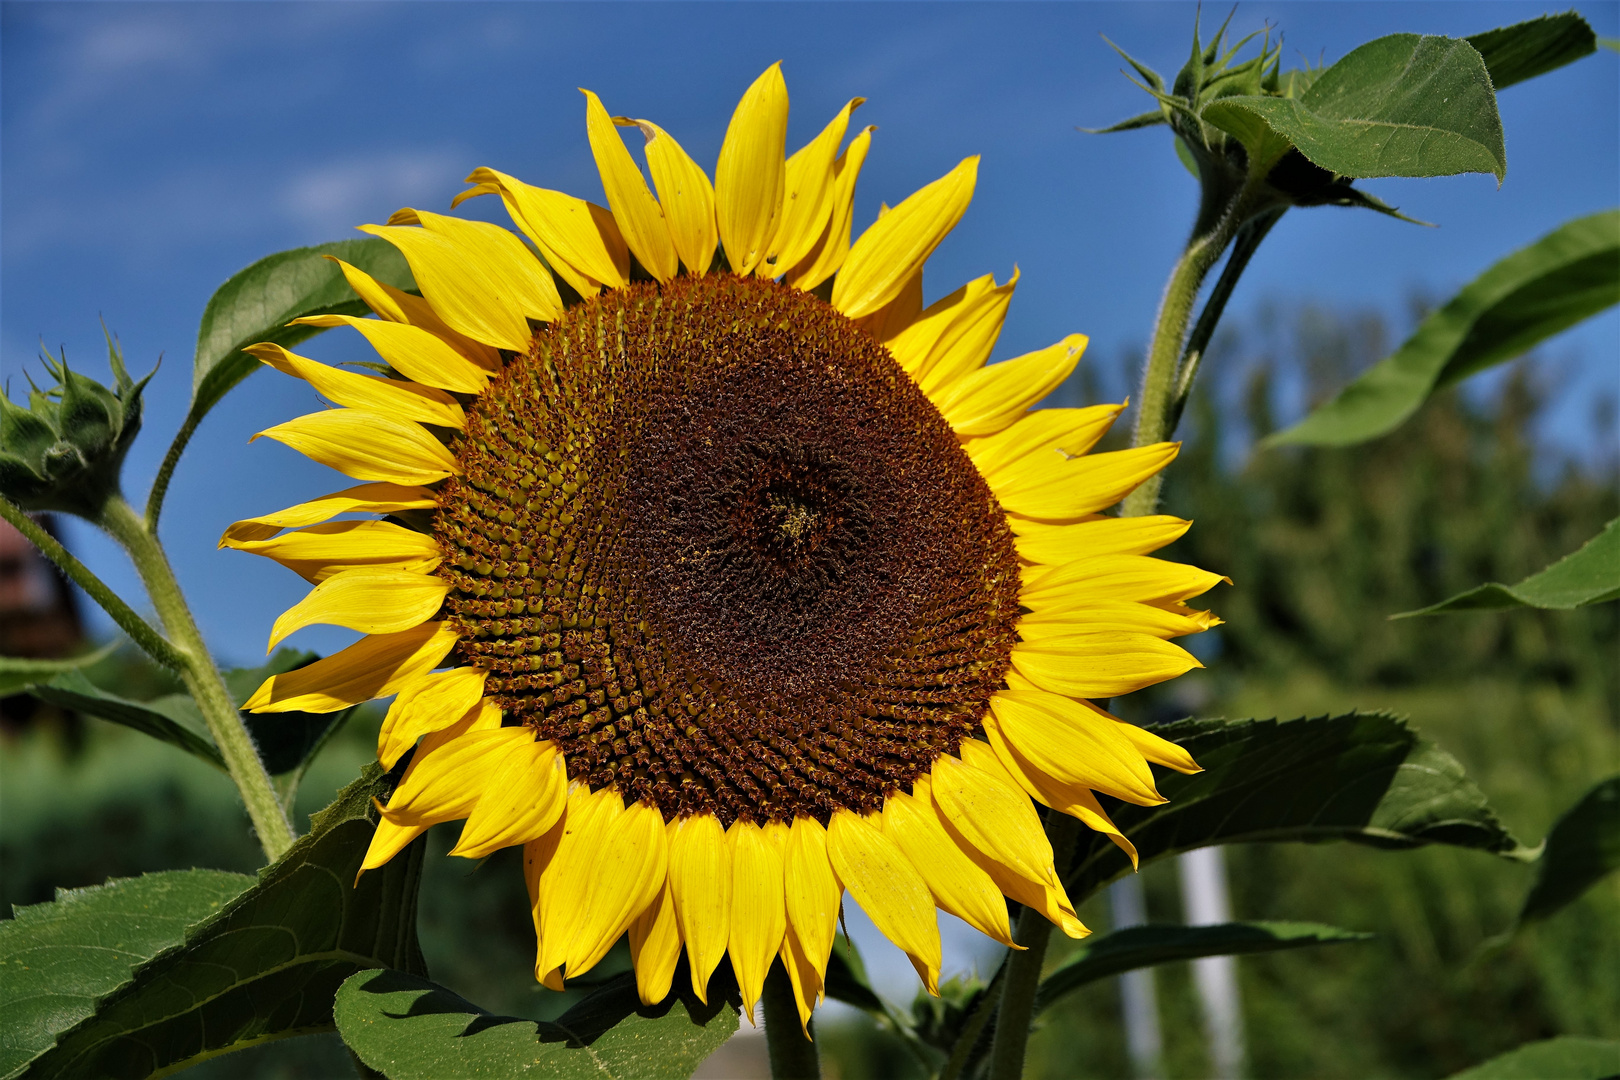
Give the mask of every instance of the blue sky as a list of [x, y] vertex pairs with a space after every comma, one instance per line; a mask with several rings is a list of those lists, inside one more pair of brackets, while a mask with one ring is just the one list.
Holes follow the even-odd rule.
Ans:
[[[406, 204], [442, 210], [472, 167], [488, 164], [536, 183], [602, 199], [583, 130], [582, 85], [598, 91], [611, 111], [655, 119], [706, 165], [713, 164], [735, 99], [764, 67], [781, 59], [793, 99], [789, 146], [807, 141], [849, 96], [869, 98], [856, 120], [880, 126], [859, 187], [857, 226], [970, 154], [983, 154], [975, 204], [929, 266], [930, 299], [985, 271], [1024, 273], [997, 355], [1013, 356], [1081, 329], [1103, 365], [1145, 340], [1164, 278], [1189, 224], [1196, 192], [1161, 130], [1099, 137], [1075, 132], [1145, 110], [1149, 101], [1123, 77], [1103, 34], [1170, 76], [1188, 52], [1192, 4], [347, 4], [0, 4], [0, 379], [19, 387], [42, 339], [97, 376], [105, 373], [98, 318], [118, 333], [137, 373], [166, 358], [148, 393], [147, 429], [126, 470], [132, 497], [142, 496], [187, 401], [196, 320], [215, 286], [268, 252], [340, 238]], [[1399, 323], [1411, 290], [1444, 297], [1502, 255], [1574, 217], [1616, 204], [1620, 174], [1620, 109], [1614, 53], [1606, 53], [1502, 94], [1510, 171], [1500, 189], [1491, 177], [1369, 182], [1368, 189], [1440, 229], [1423, 229], [1356, 210], [1292, 212], [1258, 255], [1230, 310], [1239, 320], [1263, 301], [1310, 300], [1387, 312]], [[207, 419], [174, 481], [163, 532], [206, 635], [228, 661], [253, 662], [276, 615], [303, 595], [302, 581], [263, 560], [213, 548], [224, 525], [349, 483], [252, 433], [318, 406], [305, 385], [267, 372], [253, 377]], [[1280, 28], [1290, 66], [1396, 31], [1464, 35], [1561, 8], [1521, 3], [1247, 4], [1237, 10], [1235, 29]], [[1610, 311], [1547, 348], [1556, 401], [1549, 436], [1575, 451], [1591, 429], [1591, 402], [1616, 389], [1619, 318]], [[69, 539], [90, 565], [128, 596], [139, 590], [121, 554], [87, 527], [73, 525]], [[360, 359], [356, 335], [327, 334], [302, 350], [325, 360]], [[1620, 4], [1580, 6], [1601, 35], [1620, 36]], [[353, 635], [316, 629], [293, 641], [329, 651]]]

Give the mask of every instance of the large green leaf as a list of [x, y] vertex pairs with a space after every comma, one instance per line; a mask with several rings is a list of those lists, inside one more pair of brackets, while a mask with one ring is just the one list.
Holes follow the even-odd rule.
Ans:
[[192, 699], [184, 694], [173, 694], [142, 702], [129, 700], [96, 687], [80, 671], [72, 671], [26, 689], [33, 696], [62, 708], [130, 727], [187, 751], [224, 770], [223, 759]]
[[1448, 1080], [1611, 1080], [1620, 1074], [1620, 1041], [1571, 1036], [1563, 1036], [1525, 1044], [1497, 1057], [1453, 1075]]
[[254, 883], [249, 876], [210, 869], [157, 873], [76, 890], [59, 890], [55, 901], [16, 909], [14, 919], [0, 922], [0, 1075], [8, 1076], [53, 1045], [58, 1033], [92, 1015], [96, 1002], [129, 981], [133, 970], [159, 953], [182, 942], [188, 926], [200, 923]]
[[[143, 1078], [234, 1049], [283, 1037], [333, 1029], [332, 1002], [339, 985], [358, 970], [381, 967], [424, 970], [414, 927], [422, 847], [419, 841], [384, 867], [355, 880], [375, 826], [374, 798], [387, 794], [382, 771], [373, 764], [312, 821], [312, 831], [223, 908], [186, 929], [183, 941], [140, 962], [116, 990], [91, 989], [95, 1012], [87, 1018], [80, 1007], [49, 1021], [57, 1041], [27, 1066], [28, 1078], [96, 1076], [116, 1080]], [[94, 916], [61, 918], [54, 932], [62, 939], [94, 940], [100, 929]], [[70, 985], [73, 970], [51, 968], [37, 977], [47, 985]]]
[[1434, 391], [1488, 367], [1515, 358], [1543, 340], [1620, 302], [1620, 210], [1611, 210], [1574, 220], [1495, 264], [1427, 318], [1404, 344], [1295, 426], [1264, 439], [1262, 447], [1288, 444], [1351, 445], [1385, 434], [1407, 419]]
[[1597, 40], [1593, 30], [1580, 15], [1571, 11], [1548, 16], [1469, 36], [1466, 40], [1480, 53], [1496, 90], [1527, 80], [1563, 66], [1596, 51]]
[[738, 1028], [737, 1010], [716, 994], [708, 1007], [686, 994], [676, 994], [653, 1008], [639, 1005], [632, 975], [618, 977], [551, 1023], [495, 1016], [427, 979], [395, 970], [353, 974], [337, 993], [334, 1013], [341, 1036], [362, 1062], [393, 1080], [433, 1080], [532, 1076], [558, 1080], [684, 1080]]
[[1471, 610], [1494, 610], [1525, 607], [1564, 610], [1620, 598], [1620, 517], [1609, 523], [1599, 535], [1560, 561], [1512, 586], [1495, 583], [1486, 583], [1428, 607], [1391, 616], [1397, 618]]
[[1549, 916], [1574, 900], [1599, 880], [1620, 868], [1620, 775], [1598, 783], [1557, 820], [1549, 834], [1536, 865], [1536, 876], [1518, 917], [1521, 924]]
[[1240, 138], [1253, 138], [1251, 116], [1257, 116], [1316, 165], [1345, 177], [1430, 177], [1482, 171], [1505, 178], [1506, 163], [1502, 129], [1491, 81], [1481, 56], [1466, 40], [1398, 33], [1362, 45], [1325, 70], [1299, 98], [1256, 95], [1226, 96], [1204, 107], [1202, 119]]
[[406, 261], [393, 246], [378, 238], [362, 238], [288, 250], [267, 256], [231, 277], [211, 296], [201, 320], [193, 373], [193, 396], [187, 420], [190, 425], [201, 419], [226, 393], [260, 366], [257, 360], [241, 351], [244, 346], [267, 341], [289, 347], [320, 332], [317, 327], [285, 325], [294, 318], [320, 314], [364, 315], [370, 311], [349, 287], [338, 267], [322, 255], [333, 255], [362, 269], [378, 280], [402, 289], [415, 289]]
[[[1206, 771], [1189, 776], [1167, 772], [1157, 783], [1168, 803], [1150, 808], [1113, 803], [1112, 817], [1146, 860], [1205, 846], [1242, 842], [1351, 840], [1395, 849], [1438, 842], [1521, 858], [1527, 857], [1521, 845], [1506, 831], [1456, 759], [1424, 741], [1401, 719], [1383, 713], [1352, 713], [1348, 715], [1290, 720], [1186, 720], [1155, 728], [1156, 733], [1185, 747]], [[1066, 880], [1071, 898], [1077, 903], [1131, 868], [1129, 860], [1102, 834], [1086, 832]]]
[[1131, 927], [1085, 940], [1075, 952], [1041, 981], [1035, 1011], [1042, 1010], [1066, 994], [1086, 984], [1135, 969], [1211, 956], [1259, 953], [1319, 945], [1369, 940], [1375, 935], [1319, 924], [1275, 922], [1239, 922], [1198, 926], [1176, 925], [1148, 925]]
[[35, 683], [46, 682], [59, 675], [89, 667], [111, 655], [120, 644], [119, 640], [114, 640], [91, 652], [77, 657], [62, 659], [42, 659], [36, 658], [0, 656], [0, 698], [15, 693]]

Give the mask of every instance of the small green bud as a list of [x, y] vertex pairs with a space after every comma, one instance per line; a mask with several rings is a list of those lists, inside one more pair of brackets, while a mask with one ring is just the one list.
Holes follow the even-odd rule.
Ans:
[[116, 342], [108, 335], [109, 361], [115, 379], [112, 390], [69, 368], [65, 358], [40, 357], [56, 383], [43, 391], [31, 381], [28, 407], [11, 402], [6, 394], [0, 394], [0, 494], [27, 511], [64, 511], [95, 519], [108, 499], [119, 492], [122, 463], [141, 425], [143, 390], [151, 375], [137, 382], [131, 380]]

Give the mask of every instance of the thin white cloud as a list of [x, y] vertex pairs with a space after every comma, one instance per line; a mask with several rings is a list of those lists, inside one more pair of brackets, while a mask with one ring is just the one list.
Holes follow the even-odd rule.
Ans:
[[464, 186], [458, 182], [470, 170], [466, 156], [447, 149], [425, 149], [360, 155], [304, 167], [282, 185], [278, 205], [291, 222], [302, 230], [340, 235], [362, 221], [380, 222], [401, 206], [414, 205], [437, 210], [447, 208], [449, 197]]

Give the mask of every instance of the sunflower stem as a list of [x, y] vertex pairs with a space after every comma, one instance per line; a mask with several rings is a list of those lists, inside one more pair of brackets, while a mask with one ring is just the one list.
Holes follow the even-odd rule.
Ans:
[[97, 523], [126, 548], [180, 659], [179, 674], [205, 720], [233, 781], [237, 786], [266, 856], [273, 862], [291, 846], [294, 838], [289, 821], [251, 738], [198, 629], [163, 548], [137, 512], [122, 497], [113, 496], [104, 507]]
[[764, 1023], [772, 1080], [819, 1080], [821, 1074], [817, 1047], [801, 1028], [795, 994], [789, 977], [781, 961], [777, 960], [772, 965], [763, 988]]
[[[1020, 915], [1014, 937], [1025, 950], [1011, 952], [1004, 966], [1005, 978], [990, 1055], [990, 1080], [1018, 1080], [1022, 1075], [1040, 977], [1053, 926], [1041, 913], [1027, 906]], [[1064, 875], [1072, 861], [1080, 830], [1079, 820], [1056, 812], [1046, 815], [1046, 832], [1053, 846], [1054, 864], [1060, 875]]]
[[[1219, 215], [1201, 215], [1201, 221], [1171, 272], [1158, 312], [1149, 346], [1132, 446], [1143, 446], [1165, 441], [1173, 432], [1197, 365], [1197, 355], [1188, 366], [1187, 333], [1196, 301], [1205, 280], [1244, 224], [1257, 215], [1268, 214], [1271, 208], [1263, 182], [1251, 180], [1242, 186]], [[1157, 507], [1163, 474], [1155, 474], [1125, 498], [1120, 516], [1151, 515]], [[1234, 273], [1206, 323], [1202, 319], [1200, 329], [1210, 334], [1237, 278]], [[1240, 275], [1250, 250], [1235, 270]]]

